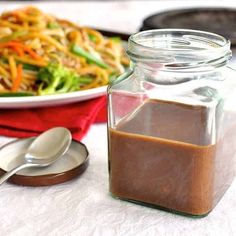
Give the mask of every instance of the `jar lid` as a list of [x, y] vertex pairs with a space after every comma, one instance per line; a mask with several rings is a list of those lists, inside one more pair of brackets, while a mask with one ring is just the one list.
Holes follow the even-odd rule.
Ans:
[[[79, 142], [73, 140], [67, 152], [54, 163], [47, 167], [39, 168], [32, 167], [20, 171], [16, 174], [11, 177], [8, 181], [14, 184], [28, 186], [46, 186], [53, 185], [65, 182], [73, 179], [81, 175], [86, 169], [88, 165], [88, 151], [85, 145]], [[22, 163], [22, 160], [29, 146], [35, 138], [25, 138], [16, 140], [5, 145], [0, 149], [0, 174], [3, 174], [19, 164]]]

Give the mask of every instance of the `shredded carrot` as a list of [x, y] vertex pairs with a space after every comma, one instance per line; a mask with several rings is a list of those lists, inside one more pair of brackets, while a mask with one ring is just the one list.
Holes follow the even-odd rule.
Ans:
[[16, 51], [19, 55], [19, 56], [23, 56], [24, 55], [23, 51], [28, 53], [32, 58], [38, 61], [43, 61], [43, 58], [41, 57], [36, 53], [29, 47], [19, 42], [13, 41], [9, 41], [11, 42], [4, 43], [0, 43], [0, 48], [5, 47], [9, 47]]
[[16, 92], [19, 88], [22, 80], [23, 79], [22, 75], [23, 73], [23, 69], [22, 64], [18, 64], [17, 69], [17, 76], [14, 78], [11, 90], [12, 92]]
[[12, 47], [13, 50], [17, 52], [20, 57], [23, 57], [24, 56], [24, 52], [23, 52], [22, 48], [18, 47]]
[[24, 56], [24, 52], [22, 47], [20, 47], [18, 42], [12, 41], [11, 42], [5, 43], [0, 44], [0, 48], [5, 47], [9, 47], [17, 53], [20, 57]]
[[24, 51], [28, 53], [32, 58], [38, 61], [43, 61], [43, 58], [41, 57], [31, 49], [29, 48], [30, 47], [24, 46]]

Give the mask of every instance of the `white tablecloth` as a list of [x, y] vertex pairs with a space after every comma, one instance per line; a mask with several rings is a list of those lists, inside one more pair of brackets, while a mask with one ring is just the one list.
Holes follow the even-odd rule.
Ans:
[[[6, 183], [0, 187], [0, 235], [24, 236], [39, 235], [114, 236], [122, 235], [131, 236], [153, 236], [159, 235], [168, 236], [200, 236], [204, 235], [211, 236], [230, 236], [236, 235], [236, 180], [232, 185], [218, 205], [206, 218], [192, 219], [114, 199], [109, 195], [108, 184], [107, 145], [106, 124], [101, 124], [93, 125], [83, 140], [90, 152], [90, 165], [84, 174], [76, 180], [55, 186], [35, 188], [17, 186]], [[141, 19], [153, 12], [173, 7], [200, 5], [214, 5], [214, 2], [199, 1], [195, 2], [187, 1], [153, 1], [125, 2], [94, 3], [90, 2], [55, 3], [37, 3], [41, 8], [49, 12], [53, 12], [64, 17], [70, 17], [74, 20], [79, 20], [83, 24], [126, 32], [133, 32], [139, 29]], [[0, 9], [15, 8], [21, 4], [0, 3]], [[217, 2], [218, 6], [236, 6], [235, 2]], [[0, 145], [11, 139], [0, 137]]]

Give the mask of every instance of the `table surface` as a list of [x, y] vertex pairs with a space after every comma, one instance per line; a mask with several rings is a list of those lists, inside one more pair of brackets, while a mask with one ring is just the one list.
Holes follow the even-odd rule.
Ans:
[[[31, 235], [72, 235], [91, 236], [142, 235], [152, 236], [160, 235], [183, 236], [202, 235], [213, 236], [236, 235], [236, 180], [231, 186], [218, 205], [207, 217], [199, 219], [188, 218], [114, 199], [109, 195], [107, 157], [107, 137], [105, 124], [97, 124], [92, 126], [88, 133], [82, 141], [87, 145], [90, 153], [90, 165], [82, 176], [70, 182], [50, 187], [40, 187], [36, 188], [15, 186], [7, 183], [0, 187], [0, 235], [24, 236]], [[215, 6], [213, 1], [177, 1], [137, 1], [127, 2], [123, 1], [115, 2], [90, 2], [50, 3], [37, 3], [37, 5], [46, 11], [53, 12], [60, 17], [68, 17], [83, 24], [106, 29], [130, 33], [137, 31], [143, 18], [155, 12], [172, 8], [198, 6]], [[14, 8], [24, 3], [14, 3], [0, 2], [0, 10]], [[236, 7], [236, 2], [231, 1], [217, 2], [217, 6], [225, 6]], [[0, 145], [12, 140], [5, 137], [0, 137]]]

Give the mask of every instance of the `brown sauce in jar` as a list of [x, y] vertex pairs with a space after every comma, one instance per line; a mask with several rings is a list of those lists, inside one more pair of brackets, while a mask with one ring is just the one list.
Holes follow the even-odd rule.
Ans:
[[[148, 100], [131, 115], [120, 122], [115, 129], [109, 128], [109, 159], [110, 181], [110, 190], [113, 195], [121, 198], [150, 204], [183, 213], [194, 215], [204, 215], [210, 212], [222, 196], [229, 186], [232, 181], [234, 174], [236, 146], [236, 116], [232, 114], [225, 114], [221, 121], [221, 125], [217, 128], [219, 120], [209, 121], [209, 111], [206, 107], [200, 106], [185, 105], [172, 102], [165, 102], [157, 100]], [[210, 124], [214, 124], [221, 137], [213, 139], [214, 128]]]

